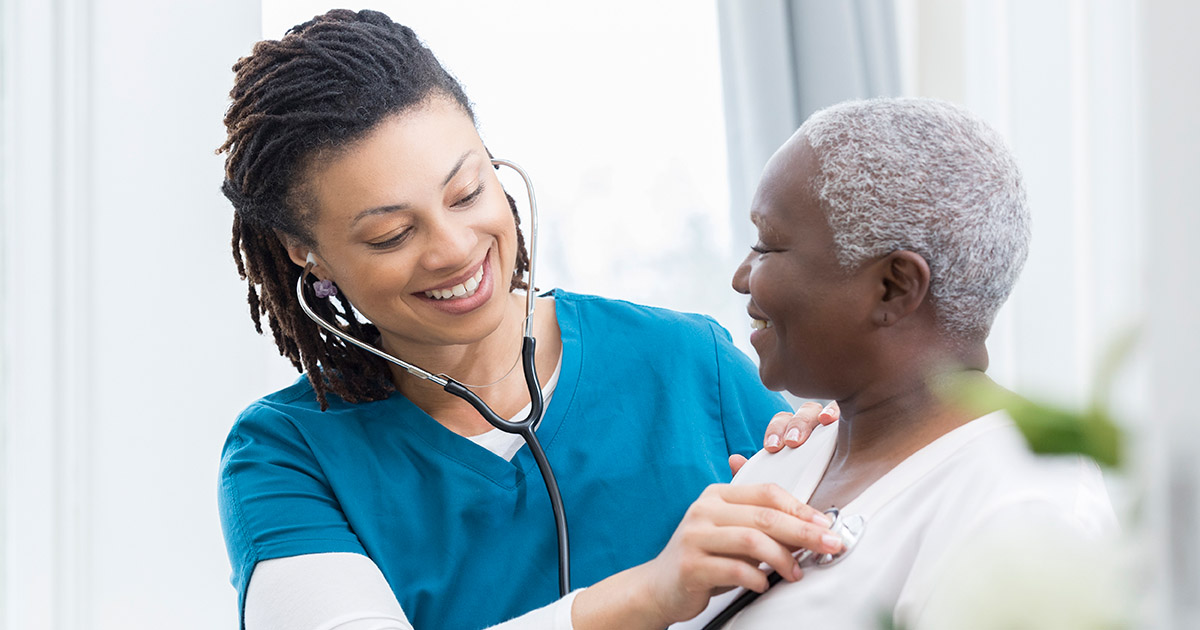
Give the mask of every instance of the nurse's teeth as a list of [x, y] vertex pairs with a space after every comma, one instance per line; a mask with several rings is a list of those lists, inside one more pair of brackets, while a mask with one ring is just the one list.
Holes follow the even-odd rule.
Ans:
[[467, 279], [464, 283], [458, 284], [446, 289], [437, 289], [426, 291], [425, 295], [430, 298], [442, 300], [459, 297], [468, 297], [474, 294], [479, 286], [483, 276], [483, 268], [482, 265], [473, 277]]

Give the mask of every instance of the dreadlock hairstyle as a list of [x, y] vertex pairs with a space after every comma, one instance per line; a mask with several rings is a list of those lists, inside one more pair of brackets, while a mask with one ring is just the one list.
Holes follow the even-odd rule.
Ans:
[[[316, 211], [303, 186], [304, 175], [318, 157], [334, 154], [369, 134], [384, 119], [414, 108], [435, 97], [451, 98], [474, 120], [473, 110], [460, 84], [442, 66], [411, 30], [376, 11], [334, 10], [290, 29], [281, 40], [261, 41], [233, 66], [236, 76], [226, 117], [227, 140], [216, 152], [227, 154], [222, 191], [235, 207], [232, 231], [232, 251], [239, 276], [247, 282], [250, 317], [261, 335], [264, 314], [279, 350], [298, 370], [306, 372], [323, 411], [328, 408], [327, 391], [349, 402], [379, 400], [395, 390], [386, 362], [323, 331], [303, 313], [293, 291], [303, 270], [291, 261], [281, 234], [315, 247], [312, 232]], [[347, 298], [340, 293], [335, 300], [308, 299], [315, 312], [356, 338], [373, 342], [380, 336], [373, 324], [360, 320]], [[511, 289], [523, 288], [528, 259], [513, 198], [507, 197], [517, 223], [518, 253]], [[311, 291], [311, 275], [306, 288]]]

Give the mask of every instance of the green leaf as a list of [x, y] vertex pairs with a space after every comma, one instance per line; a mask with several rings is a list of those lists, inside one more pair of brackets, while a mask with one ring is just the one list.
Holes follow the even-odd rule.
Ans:
[[965, 380], [955, 384], [950, 390], [954, 401], [980, 415], [999, 409], [1006, 409], [1034, 452], [1044, 454], [1062, 454], [1075, 453], [1087, 455], [1103, 466], [1116, 467], [1121, 464], [1121, 431], [1106, 411], [1095, 407], [1081, 413], [1038, 402], [1019, 396], [988, 381]]

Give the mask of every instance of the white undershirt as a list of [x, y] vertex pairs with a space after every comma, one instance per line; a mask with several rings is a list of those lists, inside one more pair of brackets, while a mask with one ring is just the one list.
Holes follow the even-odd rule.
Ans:
[[[245, 598], [245, 630], [414, 630], [377, 565], [368, 557], [355, 553], [316, 553], [266, 560], [258, 563], [253, 570]], [[496, 626], [491, 630], [531, 630], [535, 629], [572, 630], [571, 607], [576, 591], [551, 604]], [[468, 439], [509, 462], [525, 443], [519, 435], [493, 429]], [[559, 377], [562, 361], [561, 353], [555, 370], [543, 389], [544, 404], [548, 406]], [[531, 405], [527, 405], [509, 420], [521, 420], [529, 411]]]
[[[494, 428], [486, 432], [473, 436], [466, 436], [473, 442], [507, 461], [511, 460], [524, 444], [524, 440], [519, 435]], [[548, 406], [558, 380], [562, 364], [561, 352], [553, 373], [543, 388], [544, 409]], [[530, 409], [532, 403], [526, 405], [508, 420], [512, 421], [523, 419]]]

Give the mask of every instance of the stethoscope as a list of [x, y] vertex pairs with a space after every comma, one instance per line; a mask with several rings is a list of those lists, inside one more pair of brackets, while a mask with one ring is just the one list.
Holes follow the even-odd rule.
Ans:
[[[793, 554], [801, 568], [814, 567], [828, 567], [841, 561], [858, 543], [865, 528], [865, 517], [858, 515], [843, 517], [837, 508], [831, 508], [823, 512], [834, 520], [829, 530], [842, 539], [843, 549], [836, 553], [817, 553], [806, 548]], [[736, 598], [715, 617], [704, 626], [702, 630], [718, 630], [731, 620], [735, 615], [764, 593], [747, 590]], [[776, 585], [782, 580], [782, 576], [773, 570], [768, 576], [768, 590]]]
[[467, 402], [492, 426], [504, 432], [520, 435], [528, 446], [538, 466], [546, 486], [554, 514], [559, 552], [559, 581], [560, 597], [570, 593], [569, 546], [564, 507], [554, 474], [534, 431], [535, 426], [544, 416], [544, 401], [535, 366], [535, 339], [533, 335], [534, 287], [537, 235], [537, 215], [536, 200], [530, 178], [524, 170], [513, 162], [492, 158], [492, 164], [506, 166], [516, 171], [525, 182], [531, 214], [525, 326], [521, 357], [523, 371], [531, 402], [529, 412], [523, 420], [510, 421], [499, 416], [470, 389], [445, 374], [433, 374], [415, 365], [404, 361], [347, 334], [315, 313], [307, 303], [304, 290], [306, 276], [310, 274], [315, 262], [310, 257], [297, 282], [297, 298], [304, 313], [325, 330], [339, 338], [402, 368], [414, 376], [437, 384], [447, 392]]

